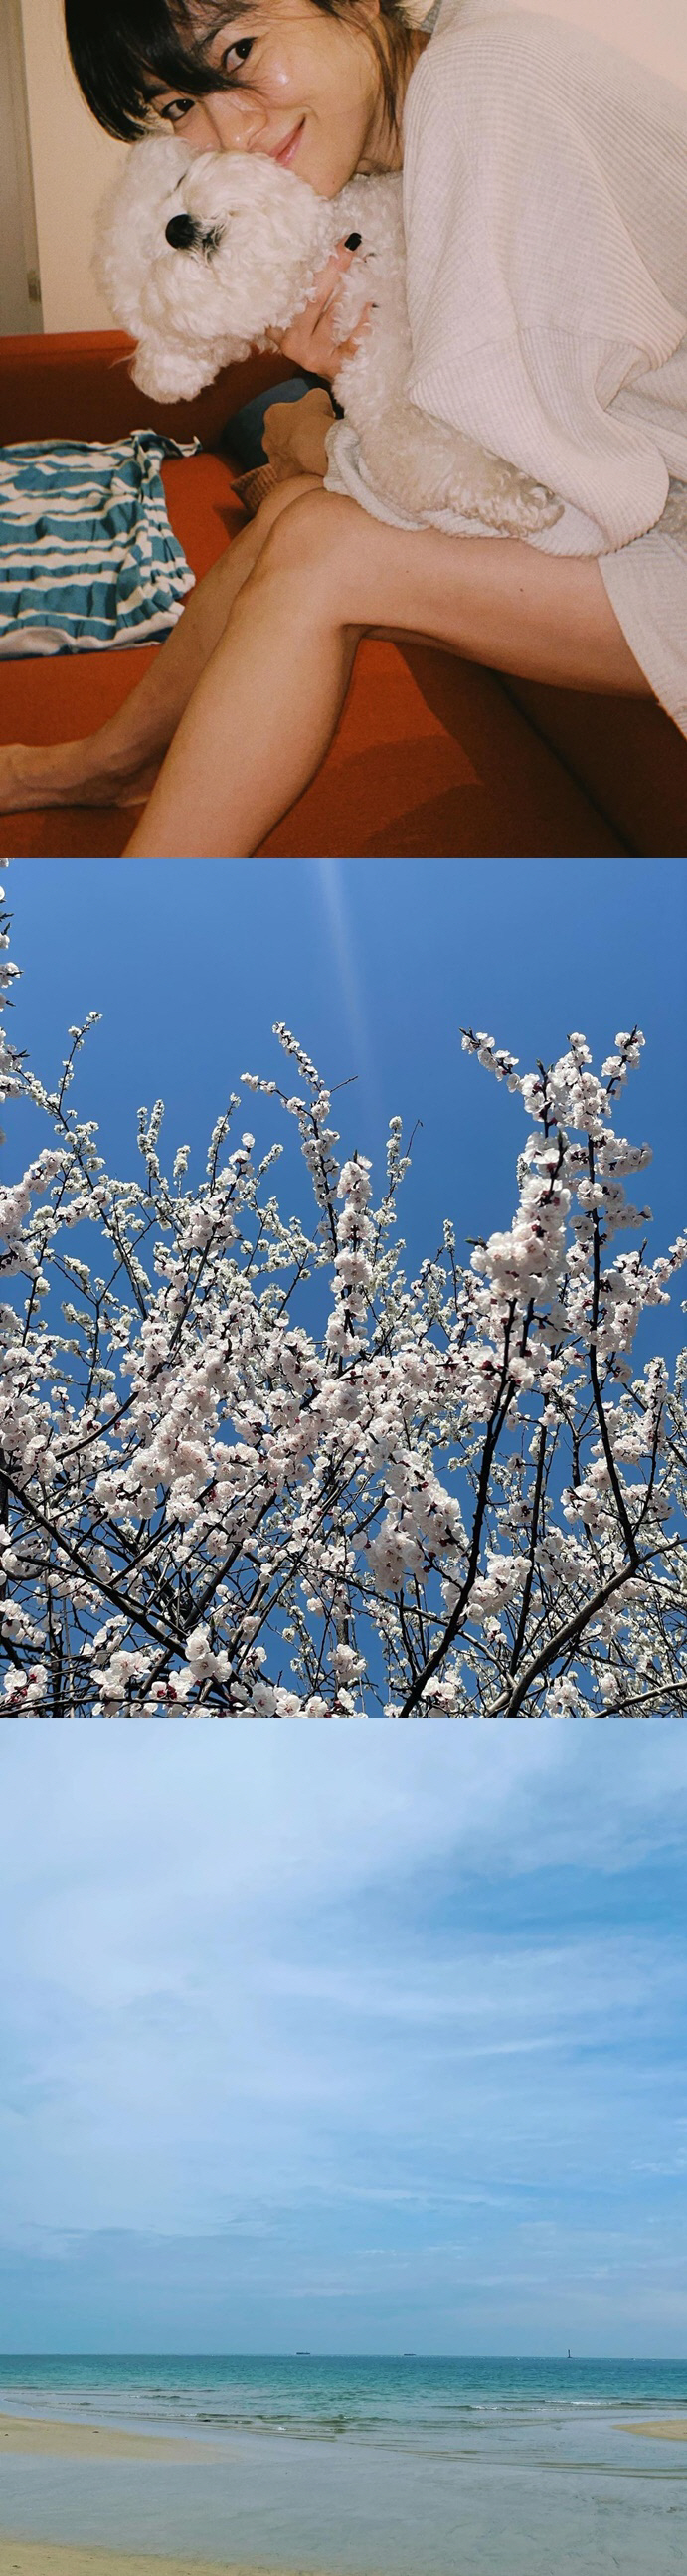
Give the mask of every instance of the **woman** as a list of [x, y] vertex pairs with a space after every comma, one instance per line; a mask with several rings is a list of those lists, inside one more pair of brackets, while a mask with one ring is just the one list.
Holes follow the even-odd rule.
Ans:
[[[321, 392], [268, 416], [268, 444], [284, 479], [191, 599], [178, 625], [126, 706], [87, 743], [7, 756], [0, 789], [6, 803], [137, 801], [159, 770], [127, 856], [238, 856], [253, 853], [317, 770], [336, 727], [361, 632], [420, 637], [508, 673], [581, 690], [657, 697], [687, 734], [687, 468], [687, 95], [578, 28], [492, 0], [445, 0], [433, 35], [412, 29], [396, 0], [133, 0], [65, 0], [75, 72], [96, 115], [116, 133], [132, 137], [153, 115], [178, 128], [191, 147], [269, 152], [329, 197], [356, 171], [403, 168], [414, 400], [552, 487], [565, 505], [557, 524], [530, 542], [433, 527], [407, 530], [360, 507], [355, 444]], [[322, 273], [308, 313], [282, 343], [288, 356], [327, 381], [337, 369], [336, 285], [351, 251], [344, 245]]]

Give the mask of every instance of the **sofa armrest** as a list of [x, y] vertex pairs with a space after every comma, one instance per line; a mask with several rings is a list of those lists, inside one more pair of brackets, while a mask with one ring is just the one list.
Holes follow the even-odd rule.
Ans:
[[297, 372], [279, 355], [256, 355], [228, 368], [194, 400], [161, 405], [141, 394], [132, 381], [127, 365], [135, 343], [119, 332], [25, 335], [0, 340], [0, 444], [37, 439], [72, 438], [107, 442], [126, 435], [134, 428], [153, 428], [184, 443], [197, 437], [209, 448], [219, 444], [229, 415], [255, 396]]

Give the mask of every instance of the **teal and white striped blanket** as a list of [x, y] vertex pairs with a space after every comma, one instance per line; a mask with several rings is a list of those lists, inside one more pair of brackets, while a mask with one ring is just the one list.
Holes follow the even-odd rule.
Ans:
[[147, 643], [163, 636], [177, 620], [195, 579], [170, 525], [160, 468], [165, 455], [190, 455], [199, 446], [181, 447], [151, 431], [139, 431], [110, 446], [77, 442], [36, 442], [0, 448], [0, 656], [6, 658]]

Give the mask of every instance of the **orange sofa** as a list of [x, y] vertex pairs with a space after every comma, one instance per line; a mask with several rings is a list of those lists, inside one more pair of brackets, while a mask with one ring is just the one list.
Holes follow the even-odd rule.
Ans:
[[[337, 737], [316, 780], [264, 843], [263, 856], [647, 856], [687, 854], [687, 744], [653, 703], [614, 701], [510, 682], [440, 652], [370, 641], [361, 646]], [[117, 333], [16, 338], [0, 342], [0, 442], [66, 436], [108, 440], [138, 426], [158, 426], [183, 442], [199, 435], [204, 451], [191, 459], [170, 459], [163, 468], [170, 518], [195, 573], [201, 576], [244, 523], [232, 464], [220, 441], [229, 413], [284, 375], [284, 360], [260, 357], [228, 371], [194, 403], [163, 407], [144, 400], [131, 382], [126, 363], [131, 343]], [[126, 697], [156, 648], [0, 663], [0, 740], [52, 740], [88, 732]], [[0, 856], [119, 856], [131, 831], [131, 817], [114, 810], [68, 809], [0, 818]]]

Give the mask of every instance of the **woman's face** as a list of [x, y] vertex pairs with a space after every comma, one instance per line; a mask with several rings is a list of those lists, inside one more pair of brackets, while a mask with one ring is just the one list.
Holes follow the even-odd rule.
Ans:
[[[233, 12], [229, 0], [220, 24], [217, 10], [211, 13], [210, 30], [200, 50], [204, 67], [215, 68], [232, 84], [195, 99], [157, 92], [153, 104], [196, 153], [221, 149], [263, 153], [292, 168], [323, 197], [333, 197], [358, 169], [398, 167], [401, 152], [387, 131], [379, 65], [364, 32], [378, 17], [377, 0], [358, 0], [347, 25], [314, 5], [314, 0], [238, 0]], [[199, 8], [197, 33], [200, 38], [207, 12]]]

